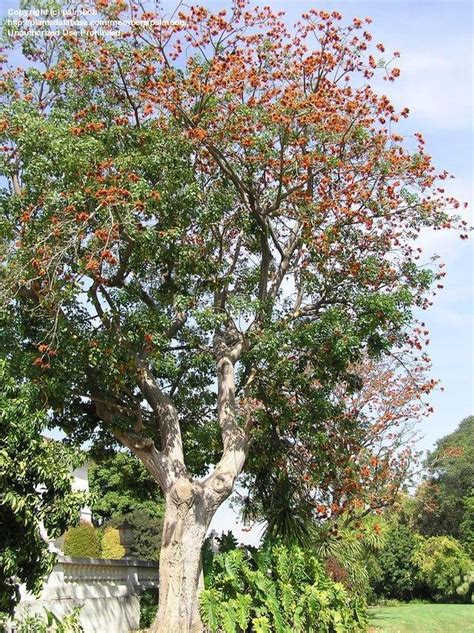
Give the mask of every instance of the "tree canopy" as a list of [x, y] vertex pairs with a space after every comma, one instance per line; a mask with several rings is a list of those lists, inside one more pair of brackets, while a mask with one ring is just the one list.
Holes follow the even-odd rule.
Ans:
[[[425, 481], [421, 484], [417, 492], [416, 517], [416, 523], [421, 532], [427, 535], [449, 535], [458, 538], [463, 536], [472, 541], [472, 527], [468, 530], [468, 525], [473, 523], [473, 504], [469, 500], [474, 494], [474, 416], [470, 416], [461, 421], [456, 430], [437, 441], [435, 449], [429, 453], [425, 461], [426, 475]], [[461, 531], [464, 522], [465, 534]]]
[[[391, 131], [399, 116], [385, 96], [379, 97], [366, 85], [357, 87], [356, 77], [370, 78], [376, 72], [362, 21], [340, 27], [338, 14], [311, 12], [292, 37], [282, 22], [268, 10], [248, 10], [238, 1], [227, 19], [198, 8], [146, 36], [127, 32], [120, 39], [59, 37], [55, 40], [26, 39], [23, 51], [45, 69], [4, 70], [2, 134], [4, 144], [2, 169], [12, 185], [3, 195], [4, 294], [11, 313], [23, 314], [17, 345], [29, 356], [33, 373], [48, 391], [56, 423], [81, 440], [89, 436], [132, 443], [133, 432], [148, 437], [182, 464], [183, 442], [190, 470], [201, 473], [222, 445], [214, 415], [216, 359], [225, 353], [238, 363], [235, 392], [241, 397], [240, 413], [250, 421], [277, 420], [283, 430], [296, 418], [299, 427], [312, 429], [313, 413], [329, 417], [335, 412], [328, 392], [337, 380], [355, 383], [348, 367], [365, 353], [378, 356], [406, 342], [413, 305], [427, 306], [427, 289], [437, 275], [421, 263], [413, 241], [423, 226], [446, 227], [450, 222], [448, 206], [457, 203], [432, 190], [438, 177], [419, 137], [414, 152], [405, 150], [400, 136]], [[183, 429], [161, 424], [161, 438], [154, 417], [161, 418], [169, 396]], [[220, 422], [229, 442], [240, 431], [221, 415]], [[280, 385], [280, 401], [265, 402], [270, 386]], [[409, 344], [421, 347], [423, 336], [414, 335]], [[118, 13], [120, 6], [113, 3], [103, 14]], [[188, 43], [186, 56], [181, 50], [180, 36]], [[304, 413], [296, 404], [305, 395]], [[393, 80], [398, 72], [382, 69]], [[140, 406], [145, 393], [149, 407]]]

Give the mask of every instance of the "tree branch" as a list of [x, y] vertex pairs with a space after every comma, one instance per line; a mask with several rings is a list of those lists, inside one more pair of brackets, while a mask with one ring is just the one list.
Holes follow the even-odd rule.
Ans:
[[151, 370], [147, 364], [143, 359], [138, 359], [138, 380], [141, 392], [152, 409], [158, 421], [160, 429], [162, 449], [163, 453], [170, 459], [173, 470], [176, 477], [183, 476], [187, 476], [186, 469], [184, 463], [184, 457], [181, 432], [176, 409], [170, 397], [161, 390], [152, 374]]
[[170, 460], [162, 451], [158, 451], [152, 439], [150, 438], [145, 438], [134, 433], [127, 432], [117, 429], [111, 429], [113, 434], [117, 439], [137, 456], [149, 472], [159, 484], [164, 494], [170, 489], [173, 484], [175, 479], [172, 465]]
[[214, 350], [217, 360], [218, 402], [218, 420], [221, 431], [224, 449], [222, 457], [214, 471], [204, 482], [205, 489], [210, 493], [210, 503], [218, 505], [231, 493], [236, 478], [240, 473], [245, 461], [248, 449], [248, 438], [245, 432], [238, 424], [235, 396], [235, 363], [239, 360], [243, 347], [243, 337], [231, 326], [224, 332], [216, 333], [214, 340]]
[[115, 409], [122, 407], [115, 403], [106, 401], [98, 395], [93, 395], [92, 400], [94, 404], [97, 416], [105, 423], [107, 427], [114, 436], [119, 441], [137, 456], [142, 462], [148, 471], [160, 485], [164, 494], [170, 489], [174, 482], [172, 463], [168, 457], [162, 451], [158, 451], [152, 439], [142, 436], [137, 433], [129, 432], [114, 426], [113, 421]]

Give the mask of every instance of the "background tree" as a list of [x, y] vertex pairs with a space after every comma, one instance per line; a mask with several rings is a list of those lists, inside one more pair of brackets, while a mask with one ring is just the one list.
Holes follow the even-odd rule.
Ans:
[[149, 474], [139, 460], [129, 453], [123, 452], [118, 452], [98, 462], [92, 464], [89, 469], [89, 487], [93, 500], [91, 508], [93, 513], [93, 519], [102, 525], [113, 517], [117, 517], [137, 511], [156, 517], [163, 516], [163, 499], [156, 481]]
[[376, 595], [401, 600], [410, 600], [417, 597], [425, 597], [423, 584], [418, 576], [418, 568], [412, 558], [417, 546], [417, 537], [412, 528], [395, 520], [391, 524], [387, 534], [386, 543], [377, 556], [378, 569], [373, 578], [373, 585]]
[[461, 526], [465, 525], [464, 536], [469, 523], [473, 522], [472, 516], [473, 508], [469, 501], [474, 489], [474, 416], [469, 416], [462, 421], [456, 430], [437, 441], [435, 450], [430, 452], [425, 461], [426, 475], [425, 479], [418, 489], [416, 495], [415, 525], [421, 533], [428, 536], [435, 535], [448, 535], [458, 538], [463, 536]]
[[413, 560], [417, 567], [420, 580], [426, 584], [434, 600], [439, 602], [454, 601], [472, 602], [472, 597], [474, 588], [473, 579], [473, 561], [456, 539], [448, 536], [437, 536], [426, 538], [418, 537], [418, 543], [413, 555]]
[[463, 497], [464, 512], [463, 519], [460, 526], [460, 539], [473, 560], [474, 560], [474, 495]]
[[[418, 457], [416, 451], [417, 423], [432, 410], [425, 399], [436, 384], [429, 376], [429, 365], [426, 358], [420, 359], [409, 348], [381, 361], [366, 358], [351, 368], [354, 380], [360, 382], [355, 392], [352, 385], [338, 383], [333, 390], [332, 401], [337, 407], [337, 414], [319, 425], [318, 433], [303, 435], [297, 425], [284, 435], [273, 434], [271, 441], [262, 436], [261, 443], [250, 458], [251, 466], [245, 480], [251, 493], [240, 498], [247, 520], [267, 520], [267, 535], [303, 545], [314, 543], [318, 526], [331, 519], [330, 533], [336, 533], [338, 524], [342, 526], [394, 504], [401, 487], [411, 483]], [[301, 398], [297, 406], [310, 411], [311, 402]], [[272, 398], [278, 398], [278, 384]]]
[[163, 523], [163, 515], [152, 515], [142, 509], [138, 509], [127, 514], [113, 516], [108, 525], [116, 527], [125, 525], [133, 531], [133, 541], [130, 545], [130, 554], [135, 557], [144, 560], [159, 560], [162, 539]]
[[93, 518], [101, 524], [118, 527], [127, 524], [129, 529], [133, 530], [133, 541], [130, 547], [130, 555], [145, 560], [159, 560], [164, 512], [164, 500], [156, 481], [133, 454], [121, 451], [101, 459], [89, 468], [89, 486], [94, 500], [92, 506]]
[[81, 464], [81, 456], [59, 442], [46, 440], [42, 435], [45, 424], [45, 414], [38, 405], [39, 391], [35, 385], [13, 378], [7, 360], [0, 360], [0, 585], [0, 611], [12, 614], [15, 605], [19, 599], [19, 585], [24, 583], [28, 590], [37, 593], [41, 588], [43, 579], [52, 569], [55, 559], [44, 539], [45, 531], [51, 537], [59, 537], [68, 526], [78, 521], [80, 509], [85, 502], [84, 494], [71, 491], [73, 469]]
[[[19, 330], [12, 343], [17, 361], [40, 384], [57, 423], [78, 442], [88, 438], [105, 447], [119, 441], [139, 457], [164, 491], [166, 510], [160, 562], [160, 605], [153, 631], [201, 631], [198, 604], [201, 545], [213, 514], [231, 492], [251, 448], [280, 435], [310, 437], [341, 413], [332, 396], [336, 384], [358, 385], [351, 368], [365, 356], [380, 358], [408, 342], [422, 348], [422, 339], [407, 334], [414, 306], [429, 307], [429, 285], [443, 274], [424, 265], [413, 243], [423, 227], [446, 228], [457, 224], [451, 212], [459, 203], [443, 196], [437, 175], [418, 133], [408, 148], [393, 130], [400, 115], [385, 96], [377, 96], [368, 84], [378, 66], [391, 82], [400, 72], [377, 60], [382, 44], [369, 51], [371, 37], [361, 19], [342, 26], [338, 12], [310, 11], [290, 34], [280, 15], [235, 1], [227, 13], [192, 7], [175, 15], [180, 20], [150, 22], [154, 14], [120, 34], [15, 38], [34, 65], [19, 71], [4, 66], [2, 84], [2, 172], [10, 181], [2, 196], [2, 292]], [[139, 5], [99, 2], [97, 8], [106, 18], [143, 14]], [[349, 419], [339, 429], [349, 444], [357, 426]]]

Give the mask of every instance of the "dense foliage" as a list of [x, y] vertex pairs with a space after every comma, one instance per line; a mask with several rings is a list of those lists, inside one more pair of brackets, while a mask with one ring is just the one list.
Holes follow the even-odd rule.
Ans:
[[51, 571], [55, 559], [43, 538], [45, 530], [51, 538], [60, 536], [67, 526], [79, 520], [79, 509], [85, 502], [84, 494], [71, 492], [72, 478], [71, 471], [81, 463], [81, 455], [69, 449], [59, 442], [46, 440], [42, 435], [46, 422], [46, 417], [41, 407], [40, 393], [35, 384], [18, 379], [12, 375], [8, 361], [0, 360], [0, 612], [11, 612], [18, 598], [18, 584], [25, 583], [28, 590], [36, 593], [41, 589], [43, 577]]
[[413, 524], [417, 506], [416, 501], [407, 497], [398, 505], [397, 510], [389, 513], [387, 519], [389, 527], [384, 546], [377, 554], [370, 574], [371, 578], [372, 600], [385, 599], [410, 600], [415, 598], [440, 602], [470, 602], [472, 595], [472, 579], [474, 571], [474, 560], [470, 557], [468, 549], [462, 543], [451, 536], [425, 537], [416, 532]]
[[375, 595], [402, 600], [409, 600], [420, 596], [421, 586], [421, 581], [418, 575], [418, 568], [412, 558], [417, 545], [417, 536], [410, 527], [394, 522], [388, 531], [386, 543], [377, 556], [378, 568], [374, 575], [373, 582]]
[[159, 592], [157, 589], [146, 589], [140, 597], [140, 628], [145, 629], [150, 626], [155, 618], [158, 606]]
[[91, 506], [94, 521], [102, 524], [114, 517], [140, 511], [152, 516], [162, 516], [164, 509], [163, 499], [156, 481], [149, 474], [139, 460], [128, 452], [119, 452], [92, 464], [89, 468], [89, 486], [93, 500]]
[[340, 582], [353, 594], [366, 599], [370, 592], [370, 585], [371, 573], [378, 557], [385, 547], [387, 526], [383, 520], [379, 517], [368, 514], [364, 519], [355, 522], [345, 523], [343, 515], [338, 521], [328, 521], [318, 526], [314, 533], [314, 539], [312, 545], [306, 550], [315, 554], [324, 564], [326, 569], [333, 580]]
[[470, 496], [464, 497], [463, 502], [464, 510], [463, 519], [460, 525], [460, 539], [471, 556], [474, 560], [474, 493]]
[[77, 557], [100, 557], [101, 549], [100, 540], [96, 529], [90, 523], [83, 522], [79, 526], [73, 527], [66, 531], [64, 538], [63, 551], [66, 556]]
[[[469, 527], [474, 521], [474, 509], [469, 500], [474, 490], [474, 416], [470, 416], [461, 421], [456, 430], [438, 441], [434, 450], [430, 452], [426, 460], [425, 467], [427, 472], [426, 479], [417, 492], [417, 507], [416, 526], [421, 533], [427, 536], [434, 535], [450, 535], [456, 538], [464, 538], [472, 541], [473, 535]], [[464, 534], [460, 533], [463, 524]]]
[[449, 601], [462, 601], [471, 602], [472, 594], [471, 578], [474, 571], [474, 563], [459, 543], [452, 537], [442, 536], [420, 539], [413, 555], [413, 560], [418, 569], [419, 578], [426, 584], [433, 599], [440, 602]]
[[213, 567], [206, 581], [206, 589], [201, 594], [200, 601], [203, 620], [211, 631], [270, 633], [296, 633], [311, 630], [316, 630], [325, 633], [355, 631], [365, 627], [366, 615], [363, 601], [350, 596], [341, 584], [330, 580], [322, 564], [312, 555], [297, 547], [276, 546], [261, 551], [236, 549], [219, 555], [214, 559]]
[[153, 560], [158, 561], [159, 557], [163, 525], [163, 518], [159, 516], [149, 514], [140, 510], [125, 515], [113, 517], [109, 525], [118, 527], [125, 524], [133, 531], [133, 542], [131, 543], [130, 550], [131, 555], [143, 560]]
[[126, 551], [121, 542], [119, 529], [111, 527], [105, 528], [100, 542], [101, 548], [101, 552], [100, 554], [102, 558], [115, 559], [119, 559], [125, 556]]

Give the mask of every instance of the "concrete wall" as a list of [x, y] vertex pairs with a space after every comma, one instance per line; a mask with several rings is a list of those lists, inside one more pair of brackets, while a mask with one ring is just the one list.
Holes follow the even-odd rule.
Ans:
[[44, 614], [44, 607], [60, 617], [71, 611], [73, 607], [82, 605], [80, 619], [86, 633], [128, 633], [139, 628], [139, 598], [144, 588], [158, 588], [158, 563], [128, 558], [117, 560], [86, 558], [73, 558], [59, 555], [57, 564], [46, 582], [38, 599], [25, 592], [15, 614], [20, 615], [26, 608], [32, 613]]
[[[86, 462], [72, 472], [73, 479], [72, 488], [75, 491], [80, 491], [89, 492], [88, 476], [88, 472], [91, 462]], [[90, 523], [92, 522], [92, 515], [91, 510], [89, 506], [84, 506], [81, 510], [80, 521], [84, 521]]]

